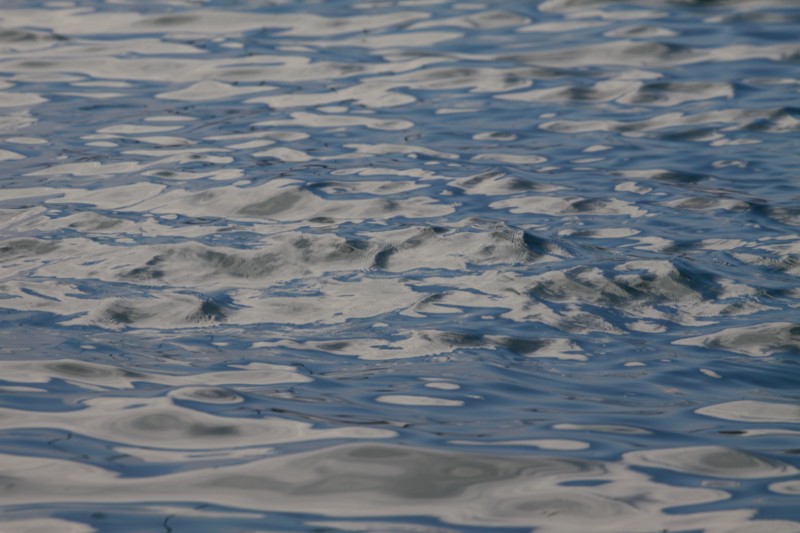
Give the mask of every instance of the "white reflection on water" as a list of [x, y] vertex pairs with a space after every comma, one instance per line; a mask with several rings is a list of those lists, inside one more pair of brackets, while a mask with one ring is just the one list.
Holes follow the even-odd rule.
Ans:
[[698, 414], [721, 419], [748, 422], [780, 422], [794, 424], [800, 423], [800, 406], [793, 404], [786, 404], [749, 400], [742, 400], [707, 406], [697, 410]]

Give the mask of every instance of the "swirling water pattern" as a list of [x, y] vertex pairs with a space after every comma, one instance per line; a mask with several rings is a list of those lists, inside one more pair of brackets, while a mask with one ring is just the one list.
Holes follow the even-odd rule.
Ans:
[[490, 4], [449, 0], [307, 1], [271, 0], [5, 1], [0, 12], [0, 313], [0, 531], [282, 531], [799, 532], [800, 236], [800, 8], [794, 0], [511, 0]]

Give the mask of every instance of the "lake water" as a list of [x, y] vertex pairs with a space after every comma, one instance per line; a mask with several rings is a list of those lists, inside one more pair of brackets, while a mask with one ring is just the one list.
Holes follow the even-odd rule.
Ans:
[[800, 5], [794, 0], [511, 0], [489, 3], [451, 0], [327, 1], [273, 0], [4, 0], [0, 15], [0, 531], [4, 532], [610, 532], [800, 533]]

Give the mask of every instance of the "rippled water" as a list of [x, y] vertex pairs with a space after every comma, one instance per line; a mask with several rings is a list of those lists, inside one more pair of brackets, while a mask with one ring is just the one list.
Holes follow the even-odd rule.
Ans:
[[511, 0], [489, 4], [446, 0], [335, 1], [243, 0], [5, 0], [0, 11], [0, 467], [0, 531], [99, 531], [640, 532], [800, 532], [800, 288], [800, 7], [795, 0]]

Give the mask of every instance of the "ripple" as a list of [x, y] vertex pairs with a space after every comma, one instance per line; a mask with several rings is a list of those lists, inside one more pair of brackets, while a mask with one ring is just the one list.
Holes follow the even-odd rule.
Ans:
[[383, 531], [395, 533], [453, 533], [457, 530], [441, 527], [429, 527], [416, 524], [403, 524], [396, 521], [388, 522], [364, 521], [352, 521], [340, 520], [334, 521], [327, 520], [323, 521], [318, 521], [308, 522], [308, 526], [328, 528], [347, 531]]
[[795, 405], [748, 400], [728, 402], [708, 406], [696, 410], [696, 413], [707, 416], [725, 420], [731, 420], [745, 422], [765, 422], [796, 423], [800, 421], [800, 406]]
[[508, 209], [515, 214], [536, 214], [556, 216], [565, 215], [622, 215], [636, 218], [646, 215], [646, 211], [628, 202], [614, 198], [608, 199], [589, 199], [578, 197], [518, 197], [492, 203], [490, 207], [497, 209]]
[[553, 426], [554, 429], [563, 430], [584, 431], [599, 432], [626, 435], [648, 435], [653, 433], [649, 431], [641, 428], [625, 426], [598, 424], [571, 424], [561, 423]]
[[25, 411], [2, 409], [0, 423], [3, 430], [31, 428], [53, 428], [76, 433], [97, 439], [129, 446], [182, 450], [216, 450], [311, 440], [345, 438], [388, 438], [395, 435], [394, 431], [369, 428], [338, 428], [326, 430], [313, 429], [309, 424], [276, 417], [253, 419], [218, 416], [178, 406], [165, 397], [145, 400], [133, 398], [107, 398], [84, 401], [84, 409], [57, 413], [38, 413], [35, 419], [25, 416]]
[[775, 322], [743, 327], [725, 329], [718, 332], [706, 335], [678, 340], [672, 343], [677, 345], [696, 346], [721, 349], [756, 357], [765, 357], [776, 353], [789, 352], [796, 352], [800, 347], [800, 333], [796, 324], [784, 322]]
[[16, 160], [25, 159], [23, 155], [12, 151], [6, 150], [0, 150], [0, 161]]
[[56, 379], [66, 380], [73, 384], [116, 389], [133, 389], [139, 383], [147, 383], [168, 386], [198, 386], [192, 390], [203, 391], [202, 386], [209, 386], [208, 391], [218, 390], [211, 387], [237, 384], [264, 385], [283, 383], [305, 383], [312, 379], [299, 373], [295, 367], [262, 363], [252, 363], [240, 365], [230, 365], [228, 370], [217, 372], [188, 372], [182, 375], [135, 370], [116, 365], [94, 363], [72, 359], [63, 359], [48, 362], [42, 361], [0, 361], [0, 368], [17, 383], [48, 383]]
[[[491, 441], [491, 446], [515, 446], [530, 447], [548, 450], [552, 450], [575, 451], [588, 449], [590, 444], [582, 441], [563, 439], [532, 439], [530, 440]], [[467, 445], [485, 445], [488, 444], [480, 441], [450, 441], [454, 444]]]
[[53, 518], [33, 518], [29, 519], [21, 519], [17, 520], [13, 519], [8, 520], [4, 520], [4, 527], [11, 531], [15, 531], [27, 533], [35, 533], [58, 530], [67, 533], [91, 533], [96, 530], [89, 525], [73, 521]]
[[169, 100], [189, 101], [194, 102], [215, 100], [270, 90], [274, 89], [274, 87], [257, 86], [251, 87], [238, 87], [227, 83], [211, 81], [203, 81], [191, 85], [181, 90], [168, 92], [158, 94], [157, 97]]
[[412, 395], [382, 395], [376, 398], [376, 402], [398, 405], [419, 406], [442, 407], [456, 407], [465, 405], [462, 400], [447, 400], [449, 399]]
[[243, 400], [240, 396], [233, 392], [220, 387], [209, 387], [199, 386], [197, 387], [187, 387], [175, 390], [170, 395], [172, 398], [212, 404], [233, 404], [242, 402]]
[[785, 481], [783, 482], [775, 483], [770, 485], [770, 490], [779, 494], [794, 495], [800, 494], [800, 482], [794, 481]]
[[651, 450], [639, 452], [630, 452], [624, 455], [627, 462], [634, 465], [669, 469], [673, 471], [691, 473], [695, 475], [708, 475], [716, 477], [743, 479], [776, 477], [781, 476], [796, 475], [797, 471], [793, 467], [776, 460], [757, 457], [742, 451], [716, 446], [700, 446], [698, 447], [684, 447], [662, 450]]
[[[722, 500], [726, 494], [711, 489], [667, 488], [655, 484], [639, 474], [608, 465], [623, 480], [574, 490], [559, 484], [572, 480], [605, 479], [609, 471], [600, 464], [563, 458], [503, 457], [461, 453], [449, 454], [428, 450], [372, 443], [339, 446], [323, 450], [257, 460], [250, 463], [161, 476], [155, 488], [150, 479], [122, 479], [104, 470], [55, 459], [37, 459], [38, 469], [31, 469], [32, 459], [17, 460], [5, 474], [18, 485], [8, 501], [73, 502], [89, 497], [108, 502], [151, 501], [155, 492], [164, 502], [177, 491], [195, 501], [235, 507], [239, 512], [279, 510], [305, 512], [312, 499], [319, 513], [329, 520], [434, 515], [447, 524], [481, 526], [488, 523], [555, 531], [565, 524], [582, 528], [599, 515], [606, 519], [602, 531], [651, 531], [654, 524], [660, 528], [681, 528], [687, 518], [663, 511], [666, 507]], [[791, 531], [791, 522], [750, 520], [750, 513], [718, 511], [691, 514], [691, 524], [716, 531], [763, 527], [778, 531]], [[81, 494], [63, 488], [81, 477], [85, 480]], [[2, 456], [2, 463], [8, 463], [9, 456]]]

